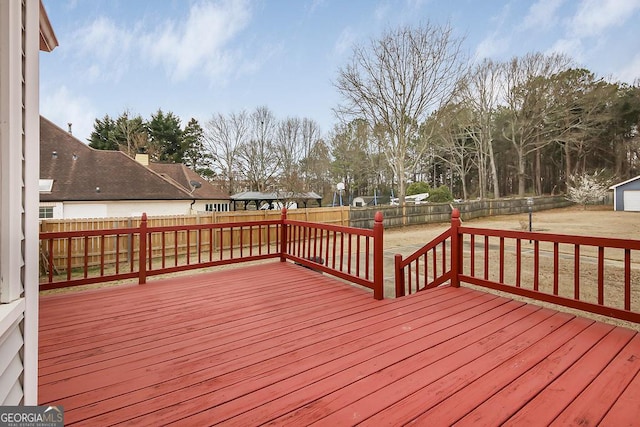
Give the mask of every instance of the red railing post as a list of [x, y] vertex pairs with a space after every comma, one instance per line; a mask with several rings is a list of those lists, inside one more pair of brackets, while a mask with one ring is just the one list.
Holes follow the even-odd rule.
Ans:
[[402, 254], [396, 254], [394, 259], [395, 261], [395, 288], [396, 298], [400, 297], [405, 296], [405, 279], [404, 272], [401, 268], [402, 258]]
[[139, 231], [140, 240], [139, 245], [139, 284], [146, 284], [146, 264], [147, 230], [147, 216], [145, 212], [142, 215]]
[[373, 242], [374, 260], [374, 298], [381, 301], [384, 297], [384, 268], [383, 245], [383, 232], [384, 228], [383, 223], [383, 213], [379, 211], [375, 213], [373, 231], [374, 237], [373, 235], [374, 244]]
[[451, 287], [459, 287], [459, 279], [461, 260], [462, 252], [460, 236], [458, 230], [460, 226], [460, 213], [458, 208], [454, 208], [452, 211], [451, 222]]
[[286, 259], [285, 255], [287, 251], [287, 245], [288, 235], [286, 222], [287, 216], [287, 209], [283, 208], [281, 212], [281, 231], [280, 254], [280, 261], [285, 263]]

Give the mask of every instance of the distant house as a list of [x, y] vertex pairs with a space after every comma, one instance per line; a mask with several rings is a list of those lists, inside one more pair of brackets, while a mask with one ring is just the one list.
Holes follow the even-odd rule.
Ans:
[[640, 176], [635, 177], [610, 187], [614, 192], [614, 210], [619, 211], [640, 211]]
[[95, 150], [74, 137], [45, 118], [40, 117], [40, 218], [96, 218], [137, 216], [145, 212], [150, 216], [192, 214], [200, 211], [229, 210], [229, 196], [182, 164], [156, 164], [148, 162], [148, 157], [142, 156], [141, 161], [137, 161], [118, 151]]

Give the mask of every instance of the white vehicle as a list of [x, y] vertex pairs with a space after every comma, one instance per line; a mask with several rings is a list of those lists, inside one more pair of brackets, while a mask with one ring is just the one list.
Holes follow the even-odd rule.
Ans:
[[[419, 193], [421, 194], [417, 194], [409, 196], [405, 196], [405, 202], [407, 203], [420, 204], [429, 202], [427, 200], [429, 196], [429, 193]], [[398, 206], [399, 204], [399, 199], [397, 198], [391, 198], [390, 206]]]

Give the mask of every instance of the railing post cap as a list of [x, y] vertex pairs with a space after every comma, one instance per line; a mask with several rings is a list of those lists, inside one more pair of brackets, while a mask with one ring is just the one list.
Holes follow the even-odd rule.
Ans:
[[383, 213], [381, 211], [377, 211], [375, 214], [374, 219], [375, 222], [382, 223], [383, 221]]
[[459, 218], [460, 216], [460, 212], [458, 208], [453, 208], [452, 213], [452, 218]]
[[142, 215], [141, 219], [144, 221], [147, 221], [147, 216], [146, 212], [143, 212]]

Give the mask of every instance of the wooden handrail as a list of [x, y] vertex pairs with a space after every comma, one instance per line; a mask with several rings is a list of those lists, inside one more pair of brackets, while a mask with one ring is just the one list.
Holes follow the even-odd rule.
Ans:
[[[207, 267], [279, 257], [281, 261], [290, 260], [305, 266], [325, 272], [372, 289], [376, 299], [383, 299], [383, 214], [376, 215], [373, 230], [291, 220], [287, 220], [287, 210], [283, 209], [279, 220], [149, 227], [146, 214], [142, 215], [139, 226], [119, 229], [90, 230], [40, 233], [45, 273], [41, 290], [135, 278], [141, 284], [145, 284], [148, 276]], [[65, 278], [61, 279], [54, 274], [57, 259], [64, 259]], [[73, 273], [74, 265], [71, 259], [75, 256], [79, 257], [83, 268], [82, 278]], [[323, 245], [325, 265], [318, 264], [319, 255], [317, 245], [311, 258], [311, 243]], [[89, 275], [90, 257], [100, 270]], [[105, 271], [105, 262], [115, 265], [115, 273]], [[112, 248], [105, 254], [105, 246], [108, 242]], [[333, 235], [333, 240], [329, 240], [329, 232]], [[81, 250], [72, 252], [72, 247]], [[120, 255], [126, 251], [127, 256]]]
[[[615, 318], [640, 323], [640, 306], [632, 306], [632, 302], [640, 298], [632, 298], [632, 294], [640, 296], [640, 283], [631, 284], [632, 273], [631, 251], [640, 251], [640, 240], [622, 239], [508, 230], [499, 230], [461, 226], [458, 209], [453, 209], [450, 228], [418, 251], [403, 260], [401, 255], [396, 255], [396, 296], [404, 296], [405, 277], [411, 278], [411, 267], [415, 263], [416, 277], [416, 290], [437, 286], [448, 281], [451, 286], [459, 286], [460, 282], [468, 283]], [[450, 272], [443, 271], [439, 274], [433, 269], [433, 278], [429, 278], [425, 268], [423, 287], [419, 288], [418, 265], [421, 256], [433, 250], [435, 263], [435, 247], [446, 242], [447, 237], [451, 238], [450, 253]], [[581, 278], [581, 273], [585, 265], [591, 265], [595, 271], [592, 292], [596, 297], [592, 300], [586, 300], [582, 295], [586, 285]], [[545, 291], [541, 278], [541, 257], [548, 256], [552, 259], [550, 273], [549, 291]], [[532, 242], [526, 252], [532, 255], [531, 277], [523, 276], [524, 260], [523, 242]], [[563, 281], [560, 269], [561, 261], [568, 263], [573, 262], [573, 287], [567, 278]], [[607, 300], [607, 290], [617, 285], [621, 290], [620, 301]], [[620, 255], [615, 262], [605, 262], [605, 251], [618, 250]], [[513, 261], [514, 280], [506, 277], [505, 270], [509, 260]], [[606, 272], [620, 273], [620, 279], [611, 279], [605, 284]], [[492, 270], [489, 260], [497, 256], [497, 269]], [[479, 256], [484, 258], [479, 268], [475, 267]], [[551, 245], [547, 252], [541, 249], [541, 244]], [[514, 242], [512, 254], [506, 242]], [[469, 266], [465, 266], [465, 255], [468, 251]], [[497, 244], [490, 244], [490, 238], [498, 239]], [[569, 250], [561, 252], [560, 245], [564, 245]], [[524, 279], [531, 279], [530, 285], [523, 283]], [[592, 256], [585, 249], [591, 248]], [[413, 290], [410, 282], [407, 290]], [[465, 237], [470, 241], [465, 246]]]

